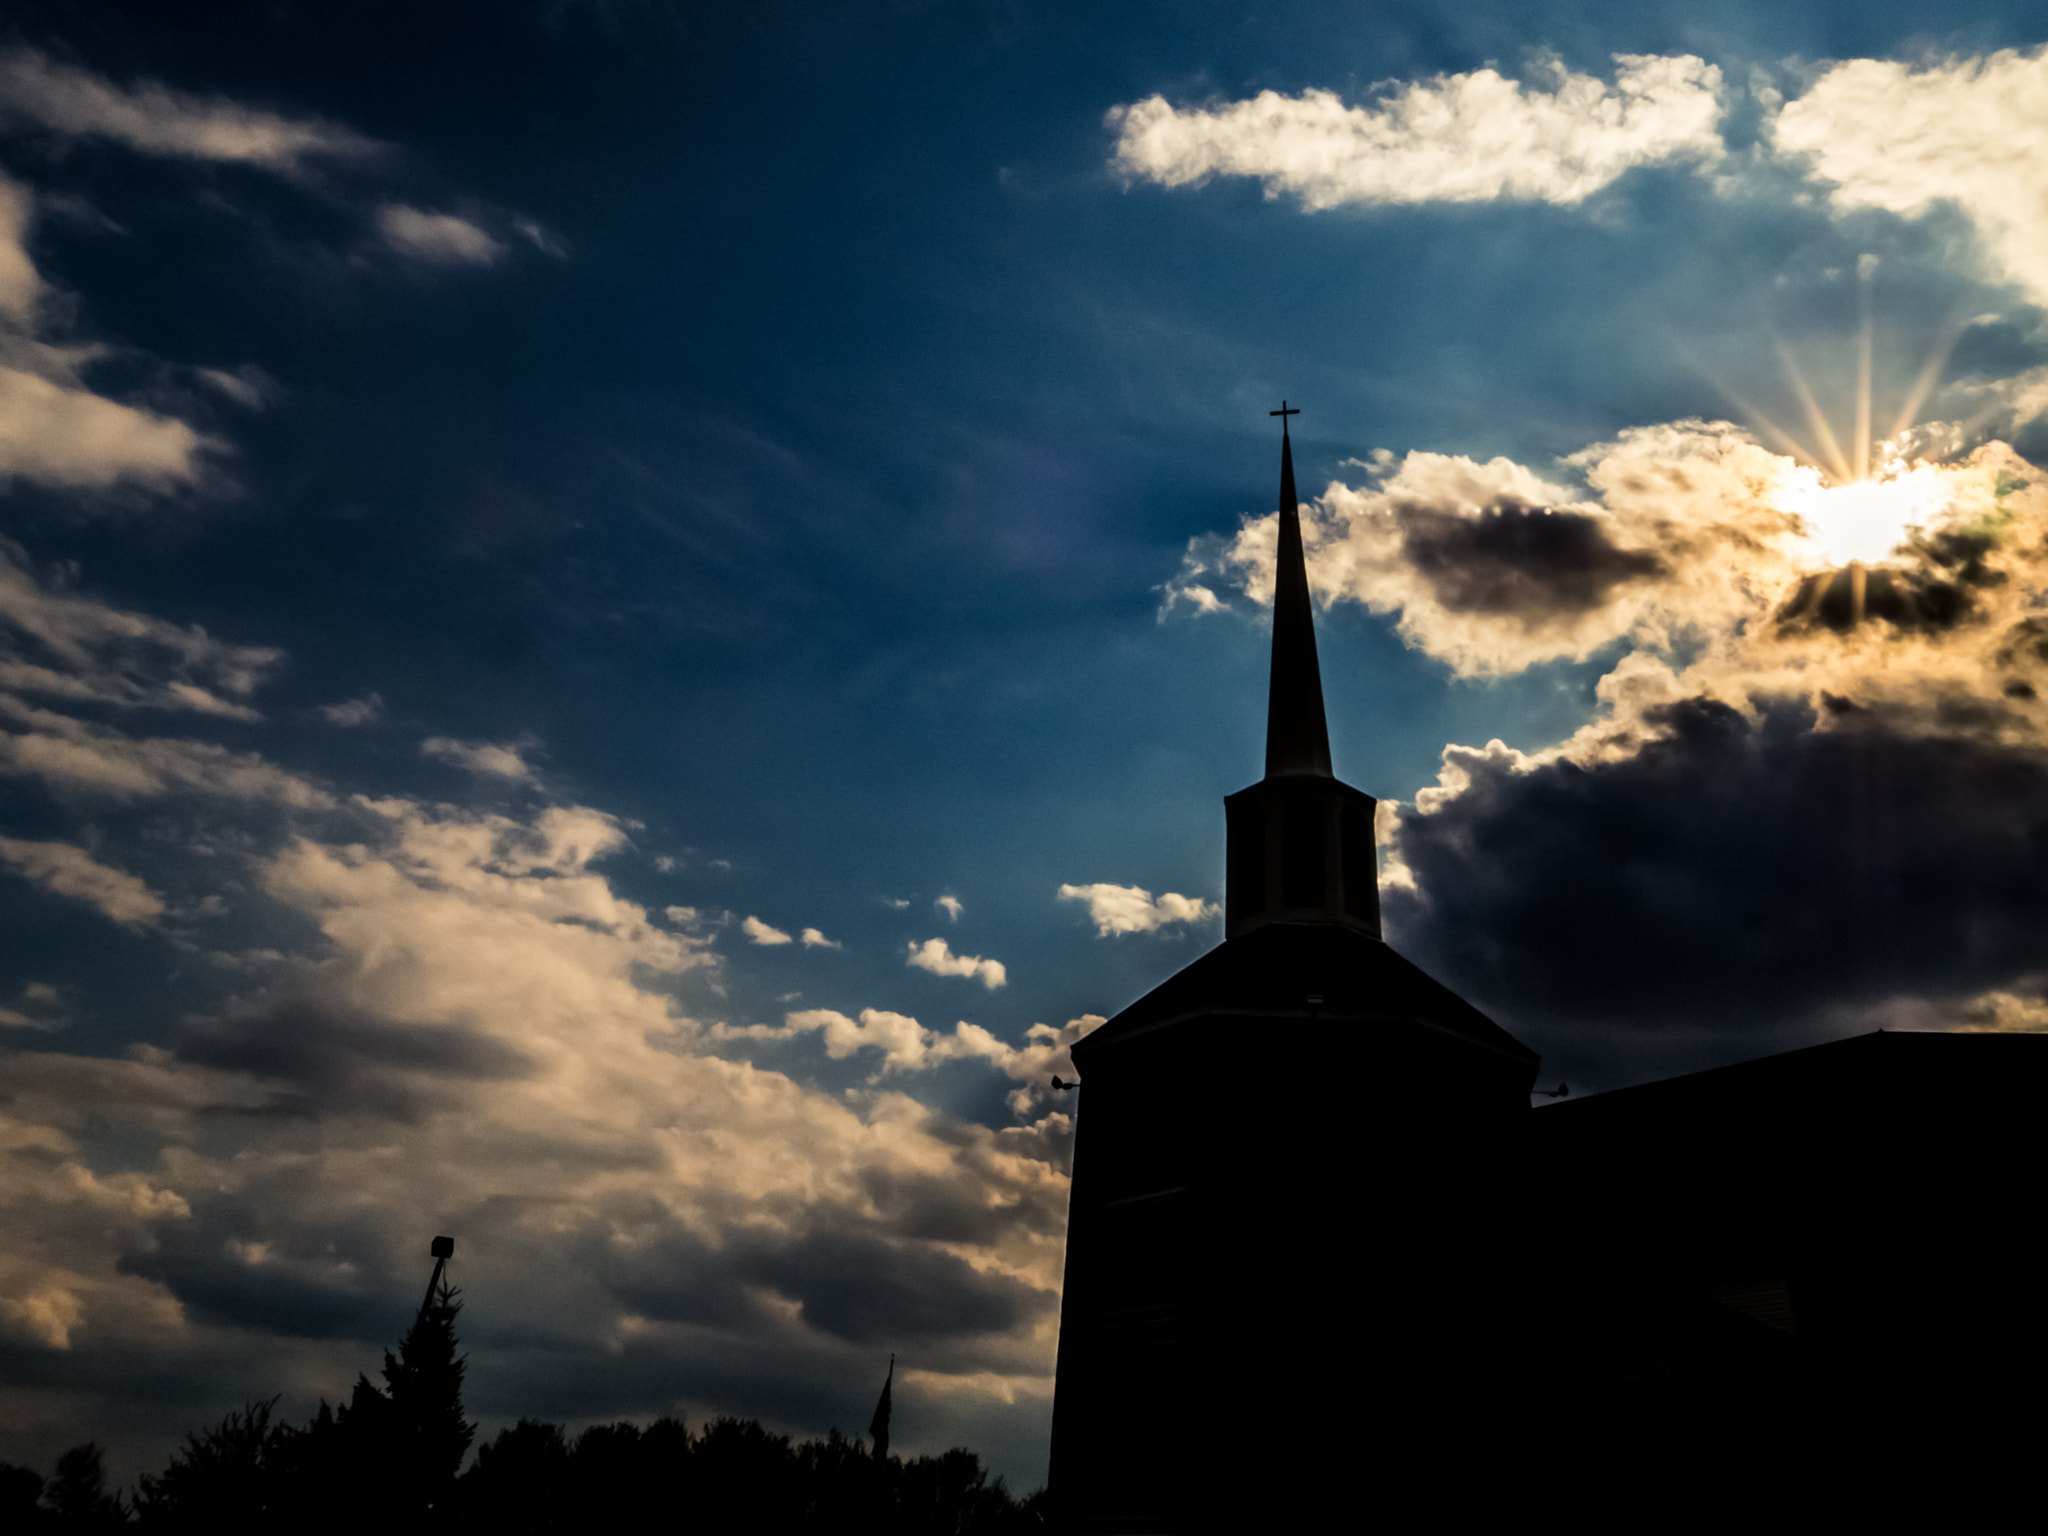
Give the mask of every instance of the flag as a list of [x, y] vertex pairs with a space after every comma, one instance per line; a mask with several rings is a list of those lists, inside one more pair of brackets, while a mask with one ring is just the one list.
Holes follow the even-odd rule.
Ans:
[[893, 1353], [890, 1358], [889, 1371], [868, 1431], [872, 1441], [872, 1453], [877, 1460], [887, 1457], [889, 1442], [889, 1425], [892, 1408], [892, 1391], [894, 1358]]

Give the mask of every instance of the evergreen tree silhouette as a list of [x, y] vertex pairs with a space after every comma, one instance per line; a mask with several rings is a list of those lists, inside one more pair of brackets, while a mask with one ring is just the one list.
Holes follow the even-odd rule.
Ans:
[[377, 1485], [373, 1501], [377, 1510], [407, 1518], [424, 1516], [448, 1506], [460, 1466], [474, 1435], [474, 1426], [464, 1419], [461, 1394], [466, 1362], [458, 1356], [454, 1324], [462, 1305], [457, 1291], [444, 1282], [404, 1335], [395, 1358], [387, 1349], [382, 1372], [386, 1385], [381, 1391], [360, 1375], [347, 1405], [336, 1416], [337, 1439], [350, 1461]]
[[289, 1479], [299, 1433], [273, 1420], [276, 1397], [229, 1413], [213, 1428], [191, 1434], [161, 1475], [143, 1475], [135, 1505], [140, 1521], [150, 1529], [208, 1531], [254, 1529], [268, 1517], [278, 1515], [290, 1498]]
[[386, 1351], [384, 1367], [398, 1458], [406, 1486], [427, 1510], [445, 1504], [476, 1430], [463, 1416], [462, 1387], [467, 1363], [458, 1355], [454, 1324], [462, 1305], [457, 1291], [444, 1282], [404, 1337], [396, 1360]]
[[0, 1462], [0, 1531], [23, 1533], [60, 1529], [55, 1515], [41, 1502], [44, 1485], [42, 1476], [29, 1467]]
[[44, 1490], [43, 1502], [57, 1515], [60, 1529], [83, 1531], [113, 1529], [126, 1523], [126, 1515], [118, 1498], [106, 1492], [101, 1446], [92, 1441], [66, 1450], [57, 1461], [55, 1473]]

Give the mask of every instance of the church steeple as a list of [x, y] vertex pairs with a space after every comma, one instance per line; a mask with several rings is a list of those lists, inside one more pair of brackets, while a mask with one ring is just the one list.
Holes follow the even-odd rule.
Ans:
[[1299, 413], [1284, 405], [1272, 414], [1282, 417], [1283, 432], [1266, 763], [1266, 777], [1307, 774], [1329, 777], [1333, 772], [1314, 632], [1312, 604], [1307, 580], [1287, 417]]
[[1225, 917], [1227, 939], [1271, 923], [1334, 923], [1379, 937], [1374, 799], [1334, 779], [1286, 417], [1299, 412], [1282, 403], [1283, 436], [1265, 778], [1225, 800], [1228, 829]]

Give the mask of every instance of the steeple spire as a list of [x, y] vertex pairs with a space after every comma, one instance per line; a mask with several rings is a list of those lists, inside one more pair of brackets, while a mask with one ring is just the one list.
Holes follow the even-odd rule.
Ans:
[[1282, 409], [1268, 414], [1282, 417], [1283, 433], [1266, 766], [1266, 777], [1333, 774], [1317, 654], [1287, 422], [1287, 416], [1300, 413], [1283, 403]]

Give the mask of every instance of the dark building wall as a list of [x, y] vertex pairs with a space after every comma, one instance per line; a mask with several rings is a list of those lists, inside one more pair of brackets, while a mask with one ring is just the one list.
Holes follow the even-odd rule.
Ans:
[[[1277, 1517], [1289, 1497], [1320, 1497], [1318, 1475], [1287, 1471], [1289, 1457], [1320, 1466], [1351, 1457], [1364, 1418], [1435, 1418], [1428, 1405], [1459, 1397], [1468, 1416], [1474, 1375], [1497, 1369], [1498, 1331], [1473, 1309], [1498, 1270], [1505, 1188], [1493, 1150], [1526, 1113], [1530, 1063], [1409, 1017], [1216, 1011], [1183, 1018], [1082, 1052], [1085, 1102], [1070, 1211], [1051, 1480], [1077, 1531], [1243, 1530]], [[1278, 1462], [1220, 1452], [1254, 1427], [1284, 1452]], [[1271, 978], [1278, 996], [1294, 991], [1284, 973]]]

